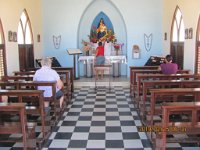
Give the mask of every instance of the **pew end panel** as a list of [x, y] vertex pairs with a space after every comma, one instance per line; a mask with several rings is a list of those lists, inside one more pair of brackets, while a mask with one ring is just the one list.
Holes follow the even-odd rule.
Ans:
[[[159, 126], [161, 130], [160, 132], [156, 132], [155, 147], [157, 149], [165, 150], [166, 146], [166, 143], [178, 142], [181, 143], [181, 142], [186, 143], [199, 143], [200, 139], [199, 135], [200, 133], [200, 117], [199, 119], [200, 113], [200, 102], [174, 102], [172, 103], [167, 103], [163, 104], [162, 109], [162, 114], [163, 116], [162, 123], [157, 125]], [[189, 117], [186, 119], [178, 120], [174, 120], [170, 119], [170, 116], [175, 113], [175, 114], [180, 113], [183, 117], [183, 115], [187, 115]], [[179, 134], [178, 138], [176, 138], [175, 134]], [[169, 137], [166, 135], [173, 135], [173, 137]], [[181, 138], [180, 134], [184, 135]]]
[[[4, 135], [5, 136], [0, 136], [0, 141], [3, 142], [18, 142], [22, 141], [23, 147], [24, 150], [31, 149], [36, 149], [36, 143], [35, 130], [36, 124], [27, 122], [26, 112], [25, 108], [26, 104], [24, 103], [5, 103], [7, 104], [0, 103], [0, 117], [1, 115], [0, 124], [0, 135]], [[19, 136], [11, 136], [14, 135], [16, 134]], [[13, 121], [13, 115], [15, 119]], [[20, 133], [20, 137], [19, 135]]]

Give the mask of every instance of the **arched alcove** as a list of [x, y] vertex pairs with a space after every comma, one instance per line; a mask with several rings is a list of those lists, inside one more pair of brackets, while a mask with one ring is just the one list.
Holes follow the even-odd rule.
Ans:
[[[106, 15], [109, 19], [112, 24], [117, 40], [120, 43], [124, 43], [123, 50], [123, 54], [126, 55], [127, 53], [127, 33], [125, 23], [123, 18], [117, 7], [109, 0], [95, 0], [91, 2], [85, 10], [80, 20], [78, 31], [77, 47], [81, 48], [82, 46], [81, 42], [82, 40], [89, 41], [88, 35], [90, 35], [90, 30], [93, 23], [93, 22], [98, 15], [102, 13]], [[121, 74], [123, 75], [127, 75], [127, 66], [123, 65], [121, 68]], [[84, 74], [82, 73], [84, 72], [80, 70], [80, 75]]]

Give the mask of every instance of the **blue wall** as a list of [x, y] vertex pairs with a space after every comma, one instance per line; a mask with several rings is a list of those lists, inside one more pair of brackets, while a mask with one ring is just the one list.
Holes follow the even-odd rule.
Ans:
[[[73, 66], [73, 57], [67, 54], [66, 49], [71, 48], [78, 48], [79, 46], [78, 36], [79, 24], [82, 16], [89, 6], [93, 3], [101, 1], [101, 3], [105, 2], [105, 3], [109, 2], [114, 6], [114, 8], [120, 12], [122, 16], [125, 23], [126, 29], [127, 42], [125, 48], [127, 51], [128, 64], [127, 65], [127, 74], [129, 77], [129, 66], [140, 66], [144, 65], [148, 58], [152, 55], [162, 55], [163, 51], [162, 46], [162, 1], [160, 0], [96, 0], [47, 0], [43, 0], [43, 28], [44, 54], [46, 56], [56, 56], [62, 66]], [[144, 34], [148, 35], [152, 34], [153, 36], [152, 47], [150, 51], [146, 51], [144, 44]], [[135, 44], [139, 45], [141, 51], [141, 55], [140, 59], [132, 59], [132, 46]], [[61, 35], [61, 43], [59, 49], [54, 49], [53, 39], [53, 35], [57, 36]], [[108, 12], [110, 8], [104, 7], [105, 8]], [[115, 30], [115, 25], [113, 24], [113, 27]], [[114, 21], [117, 22], [117, 17]], [[94, 13], [96, 8], [94, 6]], [[93, 20], [95, 18], [88, 18]], [[89, 29], [92, 26], [88, 26]], [[113, 23], [112, 19], [111, 22]]]

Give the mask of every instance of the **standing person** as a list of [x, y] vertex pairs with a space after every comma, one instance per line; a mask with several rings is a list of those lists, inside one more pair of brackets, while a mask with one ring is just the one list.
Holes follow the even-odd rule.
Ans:
[[101, 18], [97, 28], [97, 32], [98, 40], [102, 42], [102, 41], [106, 41], [107, 29], [107, 28], [104, 22], [103, 18]]
[[161, 70], [163, 74], [176, 74], [178, 69], [178, 65], [176, 63], [172, 63], [173, 58], [172, 57], [171, 55], [166, 55], [165, 62], [166, 63], [161, 64], [159, 69]]
[[[98, 46], [96, 49], [96, 65], [102, 65], [105, 63], [104, 48], [104, 47], [101, 41], [100, 43], [99, 41]], [[98, 70], [94, 70], [96, 71], [95, 75], [96, 73], [96, 79], [98, 79], [98, 73], [99, 75]], [[101, 78], [103, 78], [103, 76], [104, 70], [100, 70], [101, 72]]]
[[[38, 69], [34, 75], [33, 80], [36, 81], [56, 81], [56, 99], [59, 99], [60, 103], [60, 108], [62, 108], [63, 103], [64, 99], [64, 95], [62, 91], [60, 90], [62, 89], [64, 84], [63, 83], [60, 78], [60, 77], [56, 71], [52, 69], [51, 70], [51, 66], [52, 62], [50, 58], [45, 58], [41, 60], [41, 64], [42, 66], [39, 70]], [[47, 86], [42, 86], [38, 87], [38, 90], [44, 90], [44, 97], [51, 97], [52, 95], [52, 91], [51, 87]], [[49, 102], [45, 101], [45, 107], [49, 107]]]

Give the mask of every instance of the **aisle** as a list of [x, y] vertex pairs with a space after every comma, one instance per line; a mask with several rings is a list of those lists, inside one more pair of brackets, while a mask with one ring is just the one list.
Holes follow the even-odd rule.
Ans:
[[140, 126], [141, 124], [136, 111], [129, 97], [129, 88], [115, 87], [110, 91], [103, 87], [99, 89], [96, 93], [93, 87], [82, 87], [78, 88], [75, 88], [75, 98], [69, 106], [69, 110], [66, 111], [62, 121], [60, 121], [56, 129], [51, 136], [46, 146], [45, 150], [49, 148], [49, 150], [63, 149], [89, 149], [93, 150], [100, 149], [115, 149], [113, 150], [122, 149], [129, 149], [146, 150], [151, 149], [150, 143], [145, 134], [141, 132], [137, 132], [137, 126]]

